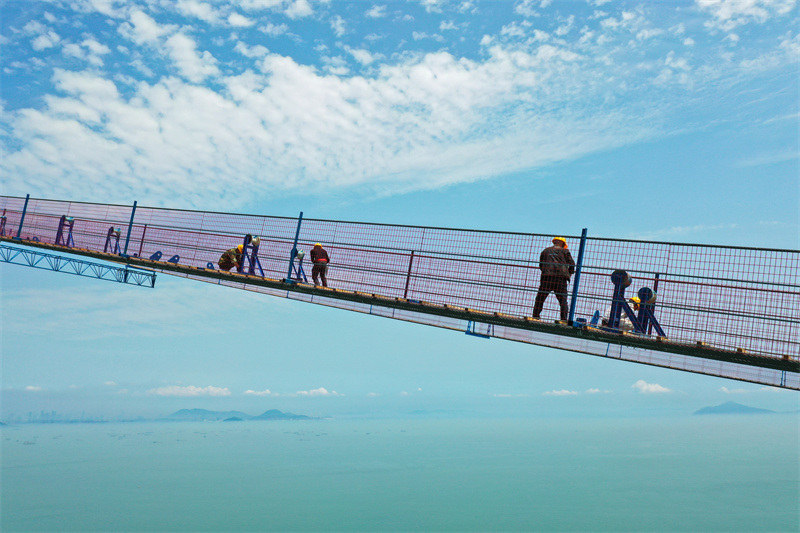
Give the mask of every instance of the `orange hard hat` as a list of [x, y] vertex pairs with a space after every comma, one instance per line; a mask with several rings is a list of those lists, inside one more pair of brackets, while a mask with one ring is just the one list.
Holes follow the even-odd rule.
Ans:
[[241, 252], [242, 250], [243, 252], [243, 246], [244, 245], [240, 244], [237, 246], [237, 250]]

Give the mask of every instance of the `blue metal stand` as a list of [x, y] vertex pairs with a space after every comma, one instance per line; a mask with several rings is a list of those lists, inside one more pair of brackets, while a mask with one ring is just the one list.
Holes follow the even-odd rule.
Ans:
[[119, 228], [114, 228], [112, 225], [107, 232], [107, 236], [104, 247], [104, 253], [121, 254], [119, 242], [121, 233], [121, 231]]
[[655, 303], [656, 299], [653, 290], [647, 287], [643, 287], [638, 292], [638, 296], [640, 300], [640, 306], [638, 319], [641, 329], [636, 331], [643, 333], [655, 328], [659, 336], [666, 337], [664, 331], [655, 317], [654, 312]]
[[286, 278], [284, 281], [287, 283], [295, 283], [295, 280], [292, 279], [292, 274], [294, 267], [294, 262], [298, 252], [297, 248], [297, 244], [301, 227], [303, 215], [303, 212], [300, 212], [298, 219], [297, 227], [292, 249], [290, 252], [290, 259]]
[[0, 218], [0, 236], [5, 236], [5, 231], [7, 219], [6, 215], [6, 211], [4, 208], [3, 213], [3, 214]]
[[631, 321], [637, 332], [643, 332], [640, 326], [637, 318], [633, 311], [627, 303], [625, 299], [625, 289], [631, 284], [632, 280], [626, 271], [622, 270], [615, 270], [611, 275], [611, 280], [614, 285], [614, 289], [610, 314], [608, 321], [608, 327], [614, 329], [619, 329], [620, 318], [623, 310]]
[[[249, 275], [255, 275], [256, 273], [255, 269], [257, 267], [261, 277], [265, 277], [265, 276], [258, 257], [258, 250], [260, 241], [249, 234], [245, 236], [243, 244], [243, 258], [240, 265], [237, 265], [237, 272]], [[247, 262], [247, 267], [245, 267]]]
[[587, 228], [583, 228], [582, 230], [577, 262], [575, 270], [568, 320], [568, 324], [574, 324], [574, 318], [578, 294], [579, 285], [585, 247], [587, 234]]
[[[74, 246], [73, 232], [74, 222], [75, 222], [73, 217], [66, 217], [66, 215], [62, 215], [61, 219], [60, 219], [55, 241], [55, 245], [70, 247]], [[69, 229], [66, 238], [64, 235], [64, 229]]]
[[156, 277], [155, 272], [137, 269], [130, 267], [114, 267], [98, 263], [61, 256], [9, 245], [4, 243], [0, 243], [0, 261], [19, 265], [105, 280], [154, 288]]
[[308, 283], [307, 277], [304, 271], [303, 264], [304, 252], [298, 251], [295, 255], [296, 263], [292, 260], [290, 274], [291, 278], [295, 281], [303, 281], [304, 283]]

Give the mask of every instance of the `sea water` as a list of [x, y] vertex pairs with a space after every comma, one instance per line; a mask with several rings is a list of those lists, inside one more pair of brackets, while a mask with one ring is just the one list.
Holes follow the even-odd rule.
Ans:
[[3, 531], [248, 530], [426, 530], [489, 531], [494, 530], [799, 531], [798, 415], [794, 414], [626, 419], [414, 419], [140, 423], [6, 426], [0, 432], [2, 459], [0, 474], [0, 527]]

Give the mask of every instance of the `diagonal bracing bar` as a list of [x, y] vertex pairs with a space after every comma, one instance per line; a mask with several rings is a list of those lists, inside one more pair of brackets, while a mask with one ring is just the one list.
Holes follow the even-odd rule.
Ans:
[[156, 273], [151, 271], [138, 269], [127, 266], [123, 267], [110, 266], [100, 263], [60, 256], [26, 248], [0, 243], [0, 262], [8, 263], [105, 280], [153, 288], [155, 284]]

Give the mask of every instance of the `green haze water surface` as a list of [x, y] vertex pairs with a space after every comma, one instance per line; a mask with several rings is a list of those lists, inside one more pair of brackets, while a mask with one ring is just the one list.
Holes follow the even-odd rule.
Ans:
[[482, 530], [799, 531], [798, 417], [794, 415], [753, 415], [647, 419], [341, 420], [187, 423], [144, 423], [77, 425], [26, 425], [1, 428], [0, 527], [3, 531], [174, 530]]

